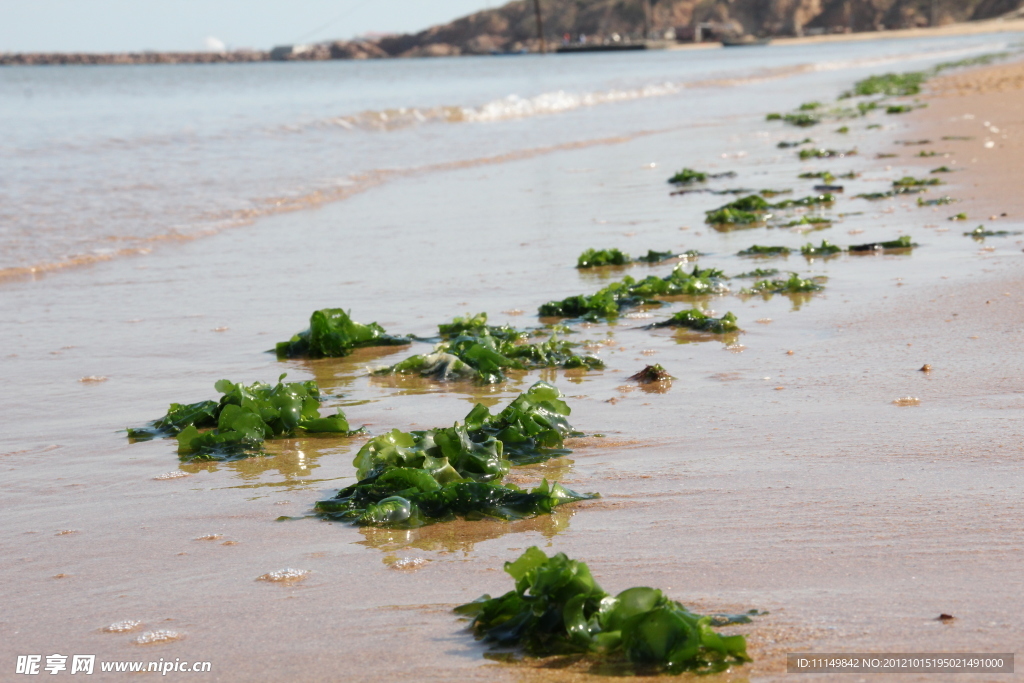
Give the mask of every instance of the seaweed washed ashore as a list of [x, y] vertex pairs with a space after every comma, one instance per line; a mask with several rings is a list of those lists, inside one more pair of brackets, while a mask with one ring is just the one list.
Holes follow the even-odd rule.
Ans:
[[247, 386], [220, 379], [214, 386], [222, 395], [219, 401], [210, 400], [189, 404], [172, 403], [164, 416], [141, 428], [127, 428], [128, 437], [134, 441], [144, 441], [159, 437], [176, 436], [178, 443], [178, 452], [181, 459], [189, 461], [234, 460], [262, 454], [264, 440], [294, 436], [297, 432], [351, 435], [362, 430], [351, 430], [345, 415], [340, 409], [332, 416], [320, 417], [321, 394], [316, 381], [282, 383], [287, 374], [282, 374], [276, 386], [259, 382]]
[[504, 569], [515, 581], [515, 589], [495, 598], [486, 595], [454, 609], [457, 614], [472, 618], [471, 628], [477, 637], [502, 648], [516, 648], [533, 657], [580, 654], [597, 661], [632, 665], [639, 672], [678, 674], [687, 671], [710, 673], [726, 671], [733, 665], [751, 661], [743, 635], [721, 636], [712, 627], [751, 622], [750, 615], [698, 615], [670, 599], [657, 589], [645, 587], [630, 588], [612, 597], [597, 584], [585, 563], [570, 559], [563, 552], [550, 557], [536, 547], [531, 547], [513, 562], [506, 562]]
[[463, 424], [455, 423], [454, 427], [410, 432], [392, 431], [373, 438], [360, 449], [353, 462], [360, 481], [340, 491], [333, 498], [316, 503], [316, 511], [326, 518], [366, 525], [412, 528], [456, 518], [513, 520], [549, 512], [558, 505], [594, 498], [598, 494], [580, 494], [545, 480], [530, 492], [501, 482], [512, 466], [535, 464], [570, 453], [564, 446], [564, 437], [577, 434], [567, 420], [571, 410], [554, 386], [539, 381], [495, 415], [478, 403], [466, 417]]

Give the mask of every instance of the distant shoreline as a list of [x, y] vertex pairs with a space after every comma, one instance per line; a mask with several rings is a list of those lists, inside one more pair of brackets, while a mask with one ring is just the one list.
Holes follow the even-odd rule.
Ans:
[[[251, 50], [228, 52], [144, 52], [110, 53], [0, 53], [0, 66], [104, 65], [185, 64], [216, 64], [279, 61], [314, 61], [411, 58], [406, 57], [371, 55], [349, 50], [308, 50], [309, 57], [303, 57], [301, 52], [282, 60], [274, 55], [277, 50]], [[943, 36], [975, 35], [989, 33], [1024, 32], [1024, 19], [991, 19], [982, 21], [966, 22], [934, 27], [817, 35], [813, 36], [772, 38], [771, 44], [776, 46], [875, 40], [886, 40]], [[718, 42], [682, 43], [671, 45], [663, 49], [674, 50], [715, 49], [723, 46]]]

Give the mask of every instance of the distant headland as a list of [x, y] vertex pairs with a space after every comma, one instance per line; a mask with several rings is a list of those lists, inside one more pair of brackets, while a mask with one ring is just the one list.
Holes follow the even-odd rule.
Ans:
[[0, 65], [93, 64], [203, 64], [272, 61], [304, 61], [512, 54], [598, 46], [665, 47], [677, 44], [709, 42], [732, 44], [763, 42], [768, 39], [855, 34], [897, 30], [945, 27], [966, 22], [1024, 19], [1024, 0], [793, 0], [769, 4], [760, 0], [515, 0], [498, 8], [481, 11], [417, 33], [276, 47], [270, 50], [207, 52], [68, 53], [0, 53]]

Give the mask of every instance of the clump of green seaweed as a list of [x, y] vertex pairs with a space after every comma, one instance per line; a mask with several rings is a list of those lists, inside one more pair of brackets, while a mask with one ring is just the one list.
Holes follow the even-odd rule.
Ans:
[[811, 279], [800, 278], [798, 274], [793, 272], [788, 279], [766, 279], [755, 282], [751, 287], [741, 290], [740, 294], [764, 294], [787, 293], [792, 294], [819, 291], [824, 287]]
[[856, 149], [844, 151], [840, 151], [832, 149], [818, 148], [812, 149], [803, 149], [798, 152], [798, 156], [800, 160], [818, 159], [825, 158], [842, 158], [858, 154]]
[[916, 108], [914, 106], [906, 105], [890, 105], [886, 107], [885, 113], [890, 115], [908, 113], [914, 110]]
[[316, 512], [327, 518], [364, 525], [413, 528], [461, 516], [467, 519], [493, 519], [512, 520], [550, 512], [557, 505], [593, 498], [597, 494], [580, 494], [546, 480], [529, 492], [501, 481], [512, 466], [538, 463], [569, 453], [564, 447], [564, 438], [575, 433], [567, 419], [571, 412], [555, 386], [539, 381], [498, 413], [492, 415], [485, 405], [477, 404], [461, 423], [449, 428], [404, 432], [397, 429], [369, 440], [353, 459], [359, 481], [315, 505]]
[[538, 656], [585, 653], [605, 661], [623, 660], [637, 667], [674, 674], [689, 671], [708, 673], [725, 671], [733, 665], [751, 661], [743, 635], [723, 636], [713, 630], [716, 617], [698, 615], [666, 597], [660, 590], [644, 587], [630, 588], [612, 597], [599, 587], [585, 563], [570, 559], [562, 553], [549, 557], [537, 547], [530, 547], [515, 561], [505, 563], [505, 571], [515, 580], [515, 589], [495, 598], [486, 595], [456, 608], [455, 613], [472, 619], [471, 627], [477, 638], [499, 646], [520, 648], [529, 655]]
[[220, 379], [214, 386], [222, 395], [219, 401], [206, 401], [190, 404], [172, 403], [166, 415], [142, 428], [128, 428], [129, 439], [140, 441], [173, 436], [177, 437], [179, 457], [188, 461], [233, 460], [262, 454], [264, 440], [294, 436], [297, 432], [341, 434], [350, 435], [362, 430], [352, 431], [344, 414], [340, 409], [332, 416], [320, 417], [321, 396], [318, 385], [313, 381], [282, 383], [286, 375], [282, 374], [276, 385], [258, 382], [247, 386]]
[[853, 252], [865, 252], [889, 250], [893, 250], [910, 249], [919, 245], [912, 242], [910, 236], [904, 235], [895, 240], [869, 243], [858, 245], [852, 245], [848, 247], [848, 251]]
[[618, 282], [612, 283], [590, 295], [575, 295], [559, 301], [551, 301], [539, 306], [539, 316], [546, 317], [581, 318], [592, 321], [617, 317], [623, 309], [645, 305], [662, 305], [654, 296], [668, 296], [725, 294], [729, 291], [722, 271], [715, 269], [700, 269], [696, 265], [690, 273], [686, 271], [682, 264], [678, 264], [669, 275], [661, 278], [653, 275], [638, 281], [629, 276]]
[[864, 97], [877, 95], [890, 96], [907, 96], [919, 94], [921, 86], [928, 77], [927, 72], [909, 72], [901, 74], [890, 73], [882, 75], [871, 76], [855, 83], [852, 90], [842, 94], [839, 98], [843, 99], [858, 96]]
[[720, 318], [715, 318], [697, 309], [690, 309], [675, 313], [672, 317], [667, 320], [651, 324], [647, 328], [680, 327], [685, 327], [696, 331], [722, 334], [739, 331], [735, 314], [728, 312]]
[[812, 243], [809, 243], [800, 248], [801, 254], [808, 256], [825, 256], [837, 253], [843, 250], [842, 248], [833, 244], [826, 240], [822, 240], [821, 244], [816, 246]]
[[1017, 231], [998, 231], [986, 230], [983, 225], [979, 225], [972, 231], [963, 233], [965, 236], [969, 236], [973, 238], [977, 241], [984, 241], [984, 238], [989, 237], [1000, 237], [1005, 236], [1020, 235], [1021, 233]]
[[830, 226], [833, 220], [824, 217], [814, 216], [805, 216], [790, 221], [780, 226], [789, 228], [810, 225], [815, 226], [819, 229]]
[[917, 187], [937, 186], [942, 184], [941, 180], [937, 178], [928, 178], [920, 179], [909, 176], [905, 176], [892, 182], [894, 188]]
[[779, 269], [764, 269], [758, 268], [751, 271], [732, 276], [737, 279], [750, 278], [769, 278], [773, 277], [779, 273]]
[[482, 313], [472, 318], [456, 318], [453, 323], [440, 325], [439, 330], [443, 339], [430, 353], [414, 355], [390, 366], [374, 370], [373, 375], [416, 374], [439, 381], [472, 380], [482, 384], [500, 383], [506, 379], [504, 371], [511, 369], [520, 370], [549, 367], [599, 369], [604, 363], [596, 356], [576, 354], [574, 350], [578, 344], [557, 337], [557, 332], [545, 341], [534, 343], [521, 343], [530, 335], [526, 331], [508, 327], [488, 326], [486, 314]]
[[737, 253], [737, 255], [744, 256], [764, 256], [787, 255], [791, 252], [790, 248], [782, 246], [772, 246], [752, 245], [752, 246]]
[[668, 179], [669, 184], [682, 185], [687, 185], [705, 182], [709, 179], [732, 178], [736, 176], [735, 172], [730, 171], [719, 173], [708, 173], [687, 168], [683, 168]]
[[952, 173], [956, 170], [944, 165], [931, 170], [930, 173], [934, 174], [939, 173]]
[[408, 338], [391, 336], [377, 323], [363, 324], [352, 321], [349, 313], [342, 309], [323, 309], [314, 312], [310, 317], [310, 328], [293, 336], [289, 341], [278, 343], [275, 350], [279, 357], [304, 357], [315, 358], [348, 356], [356, 347], [404, 345], [411, 343]]
[[672, 184], [691, 184], [700, 182], [704, 182], [709, 178], [709, 173], [697, 171], [689, 168], [683, 168], [668, 179], [668, 182]]
[[917, 205], [920, 207], [945, 205], [953, 203], [958, 200], [956, 200], [948, 196], [945, 196], [926, 200], [922, 198], [917, 198]]
[[683, 252], [648, 250], [647, 254], [634, 259], [624, 252], [616, 248], [599, 250], [588, 249], [579, 256], [576, 268], [581, 269], [608, 266], [620, 266], [635, 263], [641, 263], [656, 264], [675, 259], [692, 260], [698, 258], [701, 254], [695, 250], [690, 250]]
[[798, 199], [790, 199], [781, 201], [772, 205], [772, 208], [779, 209], [786, 209], [794, 207], [801, 207], [825, 205], [834, 203], [836, 199], [835, 195], [830, 193], [825, 193], [817, 195], [809, 196]]
[[763, 198], [757, 195], [749, 195], [712, 210], [706, 212], [706, 223], [716, 225], [742, 225], [762, 222], [768, 217], [767, 213], [772, 205]]
[[800, 146], [804, 144], [809, 144], [814, 142], [811, 138], [804, 138], [803, 140], [795, 141], [780, 141], [777, 145], [778, 148], [783, 149], [791, 148]]
[[581, 269], [586, 268], [607, 266], [612, 265], [617, 266], [626, 265], [632, 261], [631, 257], [627, 254], [616, 248], [596, 250], [591, 247], [581, 254], [578, 258], [576, 267]]

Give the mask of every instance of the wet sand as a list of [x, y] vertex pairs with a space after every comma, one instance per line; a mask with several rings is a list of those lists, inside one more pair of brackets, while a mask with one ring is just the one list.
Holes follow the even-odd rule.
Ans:
[[[658, 219], [641, 165], [664, 143], [649, 137], [621, 147], [572, 150], [544, 179], [534, 167], [476, 168], [405, 181], [382, 199], [374, 189], [332, 209], [265, 219], [245, 241], [227, 233], [168, 252], [8, 287], [6, 307], [13, 320], [9, 376], [65, 377], [27, 386], [28, 398], [7, 416], [20, 449], [0, 456], [6, 475], [3, 580], [18, 589], [4, 597], [1, 680], [12, 679], [14, 654], [89, 653], [106, 660], [212, 660], [213, 673], [176, 676], [214, 680], [584, 680], [578, 670], [507, 666], [489, 661], [449, 610], [460, 602], [511, 588], [500, 566], [534, 544], [584, 560], [609, 593], [635, 585], [655, 585], [697, 611], [769, 610], [746, 628], [754, 662], [722, 679], [784, 679], [786, 651], [1014, 652], [1024, 645], [1021, 451], [1024, 361], [1017, 348], [1024, 319], [1021, 238], [992, 238], [979, 245], [958, 234], [980, 222], [997, 229], [1024, 230], [1024, 201], [1015, 185], [1021, 136], [1019, 65], [979, 70], [934, 82], [929, 107], [889, 122], [880, 139], [858, 138], [865, 177], [879, 181], [957, 161], [944, 190], [964, 201], [932, 211], [894, 202], [808, 238], [850, 243], [906, 232], [924, 245], [912, 255], [845, 256], [821, 265], [791, 256], [784, 266], [829, 273], [828, 290], [805, 300], [724, 298], [708, 304], [740, 314], [742, 349], [666, 331], [641, 331], [642, 318], [583, 330], [582, 338], [612, 337], [603, 374], [548, 373], [568, 396], [578, 430], [608, 435], [579, 442], [573, 456], [516, 473], [524, 481], [547, 476], [603, 498], [518, 523], [460, 522], [409, 532], [354, 528], [302, 518], [314, 502], [353, 480], [350, 462], [360, 440], [300, 439], [275, 444], [275, 456], [229, 464], [181, 466], [186, 477], [160, 479], [176, 465], [172, 447], [164, 440], [128, 446], [114, 428], [156, 417], [170, 401], [203, 399], [218, 376], [272, 379], [279, 370], [319, 380], [355, 422], [376, 430], [443, 425], [463, 416], [475, 400], [502, 404], [539, 377], [520, 377], [499, 388], [469, 389], [370, 380], [363, 368], [404, 358], [406, 350], [365, 351], [343, 360], [277, 363], [260, 352], [300, 328], [310, 309], [345, 304], [360, 321], [375, 319], [374, 301], [388, 301], [385, 328], [424, 334], [453, 313], [487, 309], [497, 320], [529, 325], [532, 318], [497, 314], [528, 305], [540, 290], [554, 297], [596, 289], [601, 275], [565, 280], [544, 273], [582, 247], [552, 230], [560, 218], [594, 200], [594, 188], [562, 192], [557, 171], [584, 168], [619, 201], [593, 229], [595, 239], [645, 249], [704, 229]], [[376, 241], [321, 249], [337, 223], [375, 217]], [[679, 378], [665, 392], [634, 387], [624, 378], [654, 359]], [[291, 246], [267, 236], [302, 219], [308, 242]], [[257, 576], [289, 567], [312, 572], [296, 584], [257, 581]], [[182, 638], [148, 646], [131, 642], [139, 633], [164, 629]], [[915, 158], [918, 147], [893, 142], [928, 138], [947, 157]], [[507, 210], [516, 233], [489, 224], [482, 208]], [[420, 208], [423, 224], [403, 225], [397, 198]], [[46, 405], [56, 409], [44, 434], [25, 433]], [[102, 628], [127, 618], [144, 622], [134, 632], [109, 633]], [[468, 187], [481, 196], [466, 207], [445, 201]], [[759, 234], [737, 235], [726, 247], [780, 239]], [[455, 225], [444, 244], [431, 241], [436, 223]], [[898, 151], [896, 160], [864, 159], [881, 149]], [[396, 559], [422, 558], [416, 569], [395, 569]], [[1003, 72], [1002, 91], [979, 92]], [[774, 177], [783, 172], [767, 165], [744, 167]], [[934, 676], [902, 674], [895, 681], [936, 680]], [[901, 396], [921, 399], [917, 406], [892, 405]], [[973, 136], [973, 140], [941, 141], [943, 135]], [[961, 210], [972, 220], [946, 222]]]

